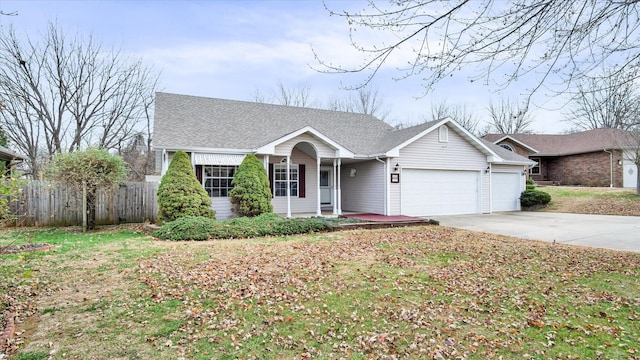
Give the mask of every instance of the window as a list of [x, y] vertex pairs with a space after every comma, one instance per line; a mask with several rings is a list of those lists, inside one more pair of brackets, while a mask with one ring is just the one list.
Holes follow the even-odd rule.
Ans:
[[539, 175], [541, 174], [540, 167], [540, 158], [532, 158], [531, 160], [536, 162], [536, 166], [535, 164], [531, 169], [530, 167], [529, 173], [532, 175]]
[[512, 147], [510, 145], [506, 144], [501, 144], [500, 147], [501, 147], [512, 152], [514, 151]]
[[203, 184], [205, 189], [210, 197], [228, 197], [228, 192], [233, 188], [232, 181], [238, 166], [207, 166], [203, 166]]
[[[287, 196], [287, 180], [286, 171], [287, 167], [286, 164], [274, 164], [274, 173], [273, 177], [274, 181], [274, 196], [278, 197], [283, 196]], [[290, 165], [290, 196], [294, 197], [298, 197], [298, 165]]]
[[445, 125], [441, 125], [438, 130], [438, 134], [439, 142], [448, 142], [448, 129]]

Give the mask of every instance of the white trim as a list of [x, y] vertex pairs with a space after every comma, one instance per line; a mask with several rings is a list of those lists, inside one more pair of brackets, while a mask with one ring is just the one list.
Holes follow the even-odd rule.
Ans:
[[452, 119], [447, 117], [425, 130], [406, 141], [395, 147], [385, 153], [385, 157], [400, 157], [400, 150], [428, 134], [441, 126], [448, 124], [451, 124], [453, 129], [461, 136], [484, 154], [488, 156], [493, 156], [498, 159], [503, 159], [483, 143], [476, 137], [469, 132]]
[[[321, 194], [320, 177], [321, 163], [321, 159], [319, 155], [317, 158], [316, 174], [317, 180], [317, 216], [321, 216], [322, 215], [321, 210]], [[297, 175], [300, 176], [300, 174]], [[300, 190], [299, 188], [298, 191]]]
[[305, 133], [309, 133], [322, 141], [331, 147], [336, 150], [336, 157], [341, 157], [352, 158], [355, 156], [352, 152], [310, 126], [305, 127], [300, 129], [275, 140], [257, 149], [256, 148], [256, 152], [262, 154], [275, 154], [275, 147], [280, 144], [287, 141], [299, 136]]
[[493, 142], [494, 144], [499, 145], [498, 143], [507, 139], [508, 139], [525, 148], [526, 149], [531, 151], [535, 153], [539, 153], [539, 151], [524, 143], [516, 139], [509, 135], [506, 135], [501, 138]]
[[246, 156], [245, 154], [231, 154], [209, 153], [202, 153], [192, 152], [192, 165], [228, 165], [239, 166], [242, 162]]

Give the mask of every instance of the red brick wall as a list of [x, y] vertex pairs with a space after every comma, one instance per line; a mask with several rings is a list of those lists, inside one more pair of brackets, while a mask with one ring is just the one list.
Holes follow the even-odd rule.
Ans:
[[[567, 156], [554, 158], [547, 161], [546, 177], [550, 180], [559, 181], [564, 185], [576, 185], [600, 187], [609, 187], [610, 183], [610, 154], [603, 151], [596, 152]], [[615, 151], [613, 158], [614, 182], [614, 187], [622, 187], [622, 168], [617, 162], [621, 155], [619, 151]]]

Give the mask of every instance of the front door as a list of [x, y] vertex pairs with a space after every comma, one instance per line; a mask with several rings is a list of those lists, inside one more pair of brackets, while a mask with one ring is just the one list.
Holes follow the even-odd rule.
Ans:
[[328, 169], [320, 169], [320, 179], [321, 205], [332, 205], [332, 171]]

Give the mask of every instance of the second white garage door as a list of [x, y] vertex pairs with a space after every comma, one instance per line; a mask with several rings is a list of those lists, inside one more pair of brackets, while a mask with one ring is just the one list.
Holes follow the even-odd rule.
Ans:
[[514, 211], [519, 210], [519, 199], [521, 191], [520, 179], [521, 175], [518, 173], [501, 173], [497, 172], [492, 174], [492, 190], [491, 194], [492, 202], [492, 212], [509, 211]]
[[403, 169], [401, 176], [401, 211], [403, 215], [414, 216], [448, 215], [459, 214], [471, 214], [480, 212], [479, 176], [479, 172], [475, 171], [420, 170], [414, 169]]

